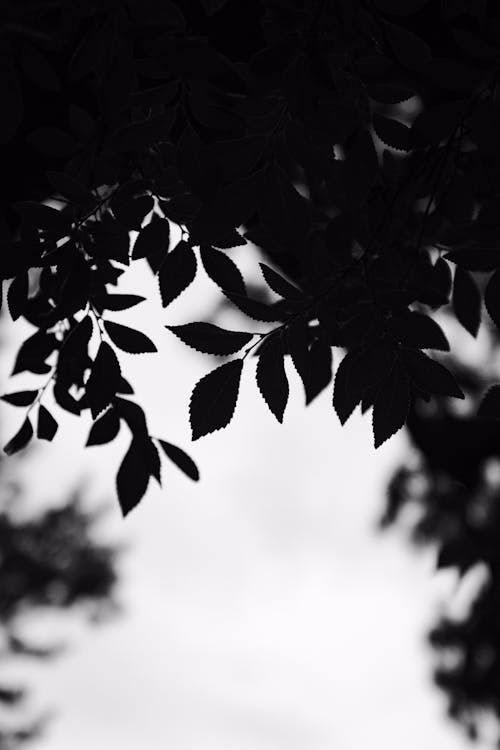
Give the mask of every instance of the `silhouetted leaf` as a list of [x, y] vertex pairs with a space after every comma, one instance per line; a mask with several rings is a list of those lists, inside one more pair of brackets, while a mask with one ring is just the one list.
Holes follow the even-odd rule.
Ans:
[[490, 278], [486, 287], [484, 294], [484, 299], [486, 308], [491, 318], [498, 328], [500, 328], [500, 271], [496, 271]]
[[28, 295], [29, 287], [29, 278], [27, 273], [25, 272], [16, 277], [10, 284], [7, 294], [7, 303], [12, 320], [16, 320], [25, 312]]
[[120, 427], [120, 422], [115, 409], [110, 408], [100, 417], [96, 420], [92, 426], [87, 439], [86, 446], [99, 445], [105, 444], [112, 441], [118, 434]]
[[181, 448], [163, 440], [158, 440], [165, 455], [185, 474], [194, 481], [199, 481], [199, 472], [197, 466], [187, 453], [184, 452]]
[[200, 253], [203, 266], [208, 276], [224, 291], [228, 291], [237, 293], [241, 295], [246, 295], [245, 283], [242, 275], [235, 263], [226, 254], [207, 245], [202, 245], [200, 249]]
[[281, 320], [283, 316], [282, 307], [278, 304], [270, 305], [250, 298], [244, 295], [226, 291], [226, 296], [235, 306], [249, 317], [256, 320], [267, 322], [273, 322]]
[[397, 59], [406, 67], [413, 69], [418, 68], [431, 59], [431, 51], [427, 43], [420, 37], [414, 33], [400, 26], [388, 22], [384, 22], [384, 29], [389, 43]]
[[196, 276], [197, 264], [195, 253], [190, 245], [186, 242], [180, 241], [166, 256], [159, 270], [158, 274], [159, 284], [162, 302], [162, 306], [166, 307], [182, 293], [192, 282]]
[[284, 365], [283, 343], [280, 334], [271, 334], [263, 344], [259, 356], [256, 373], [256, 381], [259, 389], [270, 410], [279, 422], [283, 422], [283, 417], [289, 394], [289, 387]]
[[104, 327], [111, 340], [119, 349], [132, 354], [137, 354], [158, 351], [153, 343], [146, 335], [141, 332], [126, 326], [109, 321], [104, 321]]
[[236, 406], [243, 363], [243, 359], [236, 359], [224, 364], [207, 374], [196, 384], [190, 399], [190, 421], [193, 440], [225, 427], [231, 420]]
[[170, 226], [167, 219], [155, 218], [139, 231], [138, 235], [135, 241], [131, 256], [133, 260], [153, 255], [162, 251], [166, 252], [168, 251], [170, 235]]
[[500, 384], [495, 384], [490, 387], [483, 397], [477, 412], [478, 416], [484, 418], [500, 419]]
[[449, 344], [440, 326], [430, 317], [421, 313], [408, 311], [391, 317], [387, 322], [387, 328], [402, 346], [409, 347], [427, 349], [436, 349], [446, 351], [450, 350]]
[[47, 171], [47, 177], [51, 185], [57, 193], [66, 198], [77, 203], [81, 202], [85, 203], [96, 201], [90, 190], [80, 183], [76, 178], [69, 174], [63, 172], [51, 171]]
[[404, 425], [407, 417], [410, 405], [410, 393], [408, 376], [404, 367], [396, 360], [390, 373], [381, 383], [373, 405], [373, 428], [375, 449], [381, 445]]
[[128, 229], [140, 231], [142, 223], [145, 218], [154, 208], [154, 199], [149, 195], [143, 195], [129, 199], [121, 200], [119, 196], [116, 200], [112, 202], [113, 213], [120, 223]]
[[73, 155], [79, 148], [80, 144], [68, 132], [56, 127], [48, 126], [50, 127], [41, 127], [28, 134], [26, 138], [27, 142], [35, 149], [45, 156], [54, 158], [65, 159]]
[[203, 322], [195, 322], [187, 324], [175, 326], [164, 326], [170, 331], [176, 335], [181, 341], [191, 347], [201, 352], [218, 355], [227, 355], [235, 353], [241, 349], [244, 345], [250, 342], [253, 337], [251, 333], [229, 331], [212, 324]]
[[310, 218], [306, 200], [295, 189], [287, 175], [279, 166], [275, 165], [266, 172], [264, 184], [259, 194], [259, 211], [263, 221], [277, 240], [295, 251], [300, 252], [304, 249], [310, 225]]
[[92, 301], [99, 309], [104, 309], [116, 311], [126, 310], [146, 300], [142, 296], [130, 294], [99, 294], [93, 296]]
[[49, 441], [52, 441], [58, 429], [58, 423], [46, 407], [40, 404], [38, 413], [37, 430], [37, 438]]
[[121, 375], [120, 367], [116, 355], [110, 345], [103, 341], [100, 345], [96, 358], [93, 364], [90, 376], [85, 386], [87, 399], [91, 409], [92, 416], [94, 419], [108, 406], [115, 396], [117, 390]]
[[37, 396], [39, 392], [38, 390], [27, 390], [1, 396], [0, 399], [14, 406], [23, 407], [29, 406], [33, 403]]
[[455, 270], [453, 285], [453, 295], [452, 299], [454, 312], [456, 317], [459, 322], [472, 336], [476, 337], [479, 329], [481, 318], [481, 295], [472, 275], [458, 265]]
[[26, 418], [19, 430], [4, 447], [4, 451], [8, 456], [12, 455], [25, 447], [29, 442], [33, 436], [33, 429], [29, 418]]
[[410, 129], [402, 123], [394, 119], [385, 117], [375, 113], [373, 118], [374, 128], [377, 135], [387, 146], [402, 151], [408, 151], [410, 147], [409, 144], [409, 137]]
[[273, 291], [285, 299], [296, 300], [302, 300], [304, 297], [304, 293], [297, 287], [288, 281], [277, 272], [266, 264], [261, 262], [259, 264], [266, 282]]
[[422, 352], [409, 349], [401, 349], [400, 354], [403, 361], [407, 368], [411, 380], [422, 390], [427, 393], [445, 395], [460, 398], [465, 398], [454, 377], [448, 369], [439, 363], [429, 357]]
[[[335, 377], [333, 400], [333, 405], [342, 425], [345, 423], [361, 400], [365, 389], [358, 384], [356, 389], [353, 388], [352, 383], [353, 373], [355, 372], [356, 362], [360, 355], [360, 349], [355, 349], [350, 351], [345, 355], [337, 369]], [[366, 388], [373, 383], [367, 382], [365, 385]]]
[[120, 465], [116, 480], [118, 496], [122, 514], [125, 516], [141, 501], [148, 487], [150, 472], [144, 460], [144, 456], [140, 439], [133, 438], [129, 447]]

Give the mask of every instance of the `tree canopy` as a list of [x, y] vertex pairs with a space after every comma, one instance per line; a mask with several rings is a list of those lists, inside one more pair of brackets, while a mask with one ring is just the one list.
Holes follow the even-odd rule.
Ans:
[[[415, 494], [411, 470], [400, 472], [389, 493], [387, 523], [411, 497], [426, 511], [418, 529], [439, 543], [441, 565], [455, 565], [463, 572], [480, 559], [498, 576], [487, 525], [471, 524], [469, 515], [484, 494], [483, 462], [499, 453], [500, 379], [494, 369], [470, 375], [450, 346], [447, 326], [454, 323], [471, 337], [500, 328], [499, 95], [500, 7], [483, 0], [200, 0], [12, 0], [2, 5], [0, 146], [2, 154], [1, 273], [10, 317], [29, 321], [34, 331], [19, 349], [12, 373], [32, 372], [38, 384], [31, 390], [11, 390], [3, 400], [26, 411], [21, 427], [4, 448], [9, 455], [25, 447], [34, 436], [51, 441], [58, 429], [57, 415], [43, 398], [51, 387], [58, 408], [89, 420], [88, 446], [108, 443], [125, 427], [131, 439], [117, 472], [117, 495], [124, 515], [138, 505], [151, 478], [160, 481], [160, 454], [196, 481], [199, 471], [190, 456], [174, 442], [150, 436], [145, 414], [126, 378], [126, 353], [154, 358], [156, 346], [147, 333], [108, 319], [108, 314], [135, 307], [144, 298], [120, 291], [120, 277], [138, 262], [150, 265], [164, 309], [185, 292], [202, 267], [223, 298], [245, 317], [267, 325], [265, 334], [223, 329], [206, 319], [165, 326], [171, 334], [199, 352], [221, 357], [221, 364], [195, 384], [187, 412], [194, 441], [229, 425], [236, 409], [241, 372], [250, 355], [257, 357], [256, 384], [274, 417], [282, 423], [290, 394], [284, 361], [290, 357], [304, 387], [306, 405], [330, 387], [332, 406], [343, 425], [356, 408], [370, 413], [376, 448], [406, 425], [421, 453], [428, 490]], [[471, 705], [495, 704], [496, 658], [490, 648], [488, 683], [464, 666], [469, 687], [447, 678], [455, 715], [467, 715]], [[261, 288], [254, 290], [233, 259], [236, 246], [260, 263]], [[447, 632], [467, 655], [481, 638]], [[499, 642], [493, 609], [485, 607], [489, 644]]]

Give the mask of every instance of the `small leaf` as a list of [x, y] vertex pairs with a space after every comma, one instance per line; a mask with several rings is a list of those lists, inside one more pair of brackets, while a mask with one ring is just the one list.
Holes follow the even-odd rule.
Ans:
[[195, 386], [190, 401], [190, 421], [193, 440], [225, 427], [231, 421], [236, 406], [243, 363], [243, 359], [236, 359], [222, 365], [204, 376]]
[[92, 426], [85, 446], [100, 445], [105, 444], [112, 441], [118, 434], [120, 427], [120, 422], [115, 409], [109, 408]]
[[119, 468], [116, 480], [117, 489], [120, 506], [124, 517], [141, 501], [148, 487], [150, 472], [144, 461], [144, 456], [140, 439], [133, 438]]
[[373, 405], [373, 426], [375, 449], [381, 445], [404, 425], [407, 417], [410, 405], [410, 397], [409, 380], [406, 370], [400, 363], [396, 362], [387, 378], [382, 381]]
[[77, 203], [84, 203], [95, 200], [90, 190], [83, 185], [73, 176], [65, 172], [47, 171], [47, 177], [51, 185], [57, 193], [66, 198]]
[[320, 337], [312, 341], [308, 354], [309, 364], [309, 376], [305, 386], [306, 406], [310, 404], [330, 383], [332, 378], [332, 349], [326, 337]]
[[500, 269], [500, 254], [499, 249], [463, 248], [446, 253], [443, 257], [464, 269], [472, 271], [481, 271], [485, 272]]
[[203, 266], [209, 278], [224, 291], [228, 291], [243, 295], [247, 295], [244, 280], [242, 275], [235, 263], [224, 253], [208, 245], [202, 245], [200, 253]]
[[289, 395], [289, 387], [284, 365], [283, 345], [280, 333], [269, 336], [263, 344], [257, 365], [256, 380], [259, 390], [270, 410], [281, 424]]
[[26, 390], [28, 391], [23, 391], [4, 395], [0, 397], [4, 401], [14, 406], [23, 407], [29, 406], [33, 403], [37, 396], [39, 392], [38, 390]]
[[199, 472], [197, 466], [187, 453], [184, 452], [181, 448], [163, 440], [158, 440], [165, 455], [185, 474], [194, 481], [199, 481]]
[[25, 447], [29, 442], [33, 436], [33, 429], [29, 418], [26, 418], [18, 432], [13, 437], [4, 447], [4, 451], [8, 456], [12, 455]]
[[409, 349], [400, 349], [401, 358], [407, 368], [410, 378], [418, 388], [427, 393], [456, 397], [464, 400], [465, 397], [451, 372], [445, 367], [429, 357], [422, 352]]
[[500, 419], [500, 384], [495, 384], [488, 389], [482, 400], [478, 410], [478, 417], [496, 419]]
[[92, 297], [92, 302], [100, 309], [105, 309], [115, 311], [120, 311], [128, 309], [146, 300], [142, 296], [130, 294], [97, 294]]
[[184, 343], [200, 352], [218, 355], [227, 355], [235, 353], [238, 351], [253, 338], [253, 334], [242, 332], [228, 331], [210, 323], [200, 322], [176, 326], [164, 326], [180, 339]]
[[267, 322], [273, 322], [282, 320], [283, 316], [283, 311], [280, 303], [270, 305], [250, 298], [245, 295], [242, 295], [231, 292], [226, 292], [226, 297], [240, 310], [249, 317], [256, 320]]
[[333, 405], [342, 425], [347, 421], [354, 409], [361, 401], [363, 394], [363, 390], [359, 388], [356, 391], [352, 386], [352, 376], [356, 361], [360, 354], [360, 349], [353, 349], [346, 354], [338, 367], [336, 372], [334, 386]]
[[52, 441], [58, 429], [58, 424], [57, 422], [47, 408], [40, 404], [38, 413], [37, 430], [37, 438], [49, 441]]
[[450, 347], [445, 335], [439, 325], [430, 317], [421, 313], [409, 311], [392, 317], [387, 321], [387, 328], [402, 346], [409, 347], [427, 349], [436, 349], [445, 351], [449, 351]]
[[385, 117], [375, 113], [373, 117], [374, 128], [377, 135], [384, 144], [392, 148], [402, 151], [406, 151], [410, 150], [409, 141], [410, 130], [409, 127], [394, 119]]
[[262, 262], [259, 264], [266, 282], [271, 289], [277, 294], [286, 299], [298, 301], [304, 299], [304, 293], [297, 287], [288, 281], [280, 274], [266, 264]]
[[92, 370], [85, 387], [87, 399], [91, 409], [92, 417], [95, 418], [108, 406], [115, 396], [121, 375], [120, 368], [116, 355], [110, 345], [103, 341], [100, 345], [96, 358], [92, 366]]
[[180, 241], [173, 250], [167, 254], [159, 270], [158, 275], [162, 306], [166, 307], [182, 293], [192, 282], [196, 275], [197, 265], [196, 256], [191, 246], [186, 241]]
[[109, 321], [104, 321], [104, 327], [112, 342], [120, 349], [128, 353], [134, 354], [154, 352], [157, 352], [157, 349], [151, 340], [146, 335], [141, 332], [126, 326]]
[[170, 235], [170, 225], [167, 219], [162, 219], [155, 217], [145, 227], [141, 228], [135, 241], [131, 256], [133, 260], [153, 255], [162, 251], [166, 252], [168, 251]]
[[455, 315], [458, 321], [473, 337], [477, 336], [481, 320], [481, 296], [478, 287], [471, 274], [457, 265], [454, 276], [452, 302]]
[[484, 299], [486, 308], [492, 320], [499, 329], [500, 327], [500, 271], [496, 271], [489, 280], [484, 293]]
[[10, 314], [13, 321], [17, 320], [23, 313], [26, 307], [28, 297], [29, 285], [29, 278], [27, 272], [23, 272], [12, 281], [7, 292], [7, 302]]

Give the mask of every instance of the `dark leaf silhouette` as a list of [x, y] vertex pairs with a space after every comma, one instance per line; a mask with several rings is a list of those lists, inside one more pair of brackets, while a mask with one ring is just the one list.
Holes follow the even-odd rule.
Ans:
[[203, 266], [208, 276], [224, 291], [230, 291], [242, 295], [246, 295], [246, 290], [244, 280], [242, 275], [235, 263], [224, 253], [208, 245], [202, 245], [200, 253]]
[[17, 320], [25, 311], [27, 304], [29, 285], [28, 273], [22, 273], [12, 281], [9, 287], [7, 295], [7, 303], [12, 320]]
[[86, 396], [91, 409], [92, 416], [94, 419], [108, 406], [115, 396], [117, 390], [121, 375], [120, 367], [116, 355], [110, 345], [103, 341], [100, 345], [98, 352], [92, 367], [90, 376], [85, 386]]
[[188, 477], [195, 481], [199, 481], [199, 472], [197, 466], [187, 453], [177, 446], [163, 440], [157, 440], [166, 456]]
[[23, 407], [28, 406], [34, 402], [39, 392], [36, 390], [26, 390], [28, 391], [23, 391], [4, 395], [0, 397], [4, 401], [14, 406]]
[[[341, 423], [344, 424], [352, 413], [354, 409], [361, 401], [364, 392], [373, 382], [371, 373], [367, 372], [365, 367], [359, 367], [358, 362], [361, 356], [361, 350], [358, 349], [347, 352], [337, 369], [335, 376], [333, 400], [333, 405]], [[357, 374], [358, 376], [355, 384], [354, 381]]]
[[261, 262], [260, 265], [264, 278], [269, 287], [277, 294], [286, 299], [297, 300], [301, 300], [304, 296], [302, 291], [294, 285], [289, 282], [277, 272], [266, 264]]
[[284, 365], [283, 343], [280, 333], [271, 335], [264, 343], [259, 356], [256, 373], [256, 380], [259, 390], [270, 410], [279, 422], [282, 422], [289, 394], [289, 387]]
[[170, 235], [170, 226], [168, 220], [155, 217], [155, 219], [150, 221], [147, 225], [140, 230], [134, 244], [132, 252], [132, 259], [137, 259], [168, 251]]
[[229, 331], [209, 323], [199, 322], [186, 324], [177, 326], [166, 326], [166, 328], [177, 336], [184, 343], [193, 348], [201, 352], [218, 355], [227, 355], [235, 353], [238, 351], [253, 338], [252, 334], [243, 332]]
[[402, 151], [406, 151], [410, 149], [409, 139], [410, 129], [402, 123], [394, 119], [375, 114], [374, 117], [374, 126], [377, 136], [382, 140], [384, 144], [392, 148]]
[[138, 505], [146, 492], [148, 485], [150, 476], [150, 472], [145, 460], [141, 439], [133, 438], [127, 451], [121, 462], [116, 479], [118, 497], [123, 516], [125, 516]]
[[410, 378], [419, 388], [425, 392], [436, 394], [452, 396], [459, 398], [465, 398], [464, 394], [450, 371], [442, 365], [421, 352], [408, 349], [401, 349], [401, 357], [407, 368]]
[[104, 327], [111, 340], [119, 349], [132, 354], [137, 354], [158, 351], [153, 343], [146, 335], [141, 332], [126, 326], [109, 321], [104, 321]]
[[274, 166], [266, 172], [263, 188], [259, 195], [259, 211], [265, 224], [278, 241], [292, 248], [294, 252], [301, 252], [305, 245], [310, 223], [310, 218], [306, 202], [293, 186], [285, 172], [279, 166]]
[[478, 410], [478, 416], [482, 417], [500, 419], [500, 385], [496, 384], [488, 389], [482, 400]]
[[161, 297], [163, 307], [166, 307], [182, 293], [192, 282], [196, 276], [197, 264], [195, 253], [192, 248], [188, 243], [182, 241], [177, 244], [175, 248], [167, 254], [161, 265], [158, 273], [158, 277]]
[[33, 429], [29, 418], [26, 418], [21, 427], [18, 431], [4, 447], [4, 451], [8, 456], [12, 455], [25, 447], [29, 442], [33, 436]]
[[406, 370], [399, 362], [395, 362], [390, 374], [380, 384], [374, 401], [372, 413], [375, 449], [381, 445], [404, 425], [407, 417], [410, 405], [410, 392], [408, 376]]
[[464, 328], [473, 336], [477, 336], [480, 324], [481, 316], [481, 296], [478, 288], [471, 274], [457, 265], [455, 272], [453, 283], [453, 295], [452, 299], [454, 312], [457, 319]]
[[308, 367], [309, 373], [305, 385], [306, 406], [308, 405], [330, 384], [332, 377], [332, 350], [326, 338], [322, 337], [314, 340], [311, 344], [308, 354]]
[[105, 444], [112, 441], [118, 434], [120, 427], [120, 422], [115, 409], [110, 408], [100, 417], [93, 424], [87, 439], [86, 446], [99, 445]]
[[231, 292], [226, 292], [226, 296], [235, 306], [249, 317], [256, 320], [267, 322], [274, 322], [282, 319], [282, 308], [275, 304], [271, 305], [253, 299], [244, 295]]
[[440, 326], [430, 317], [421, 313], [413, 312], [408, 312], [392, 317], [387, 323], [388, 329], [403, 346], [426, 349], [435, 349], [449, 351], [449, 344]]
[[464, 248], [448, 252], [442, 257], [454, 263], [461, 268], [472, 271], [491, 271], [500, 268], [500, 251], [496, 249], [482, 248]]
[[193, 440], [223, 428], [231, 421], [236, 406], [243, 363], [243, 359], [237, 359], [226, 363], [204, 376], [196, 385], [190, 398], [190, 421]]
[[126, 310], [136, 305], [145, 300], [142, 296], [130, 294], [100, 294], [93, 296], [92, 300], [95, 306], [102, 310], [104, 309], [116, 311]]
[[58, 423], [46, 407], [40, 404], [38, 413], [37, 428], [37, 438], [49, 441], [52, 441], [58, 429]]

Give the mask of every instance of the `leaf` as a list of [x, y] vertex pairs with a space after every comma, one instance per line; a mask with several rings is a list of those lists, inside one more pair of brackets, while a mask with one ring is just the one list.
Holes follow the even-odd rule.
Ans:
[[342, 425], [347, 421], [354, 409], [360, 402], [362, 398], [364, 389], [359, 387], [355, 390], [352, 385], [352, 376], [355, 371], [356, 361], [360, 355], [360, 349], [353, 349], [346, 354], [337, 369], [335, 377], [333, 400], [333, 405]]
[[162, 251], [166, 252], [168, 251], [170, 236], [170, 225], [167, 219], [156, 218], [148, 223], [145, 227], [141, 228], [135, 241], [131, 256], [133, 260], [153, 255]]
[[127, 451], [120, 465], [116, 479], [116, 483], [119, 501], [123, 516], [126, 516], [141, 500], [146, 492], [149, 481], [150, 473], [145, 463], [141, 442], [140, 440], [133, 438]]
[[391, 372], [381, 385], [374, 402], [372, 417], [375, 449], [379, 447], [405, 424], [408, 415], [410, 404], [410, 394], [408, 374], [403, 366], [399, 362], [395, 362]]
[[443, 257], [447, 260], [466, 270], [486, 272], [500, 269], [500, 252], [498, 249], [462, 248], [446, 253]]
[[235, 263], [224, 253], [215, 249], [209, 245], [202, 245], [200, 249], [200, 254], [203, 266], [209, 278], [224, 291], [234, 292], [241, 295], [246, 295], [246, 289], [244, 280], [242, 275]]
[[241, 349], [244, 345], [250, 342], [253, 337], [251, 333], [231, 331], [226, 330], [212, 324], [203, 322], [194, 322], [189, 324], [174, 326], [164, 326], [180, 339], [184, 343], [200, 352], [218, 355], [227, 355], [235, 353]]
[[1, 396], [0, 399], [14, 406], [21, 407], [26, 407], [32, 404], [35, 400], [38, 395], [39, 391], [37, 390], [28, 390], [24, 391], [8, 394]]
[[478, 287], [471, 274], [457, 265], [454, 273], [452, 302], [455, 315], [458, 321], [473, 337], [477, 336], [481, 320], [481, 296]]
[[488, 282], [484, 294], [484, 299], [486, 308], [492, 320], [499, 329], [500, 327], [500, 271], [496, 271], [491, 277]]
[[117, 220], [125, 227], [130, 230], [140, 231], [142, 223], [147, 215], [154, 209], [154, 199], [149, 195], [143, 195], [122, 201], [119, 196], [112, 204], [113, 212]]
[[309, 376], [305, 386], [306, 406], [310, 404], [330, 383], [332, 378], [332, 349], [325, 336], [312, 341], [308, 354], [309, 366]]
[[271, 305], [250, 298], [245, 295], [241, 295], [236, 293], [225, 291], [226, 296], [234, 305], [246, 315], [253, 319], [265, 322], [273, 322], [283, 320], [283, 309], [280, 303], [276, 303]]
[[36, 129], [26, 136], [26, 141], [36, 150], [44, 156], [59, 159], [67, 159], [72, 156], [80, 147], [79, 142], [72, 137], [68, 132], [58, 128], [49, 126]]
[[403, 102], [416, 96], [416, 91], [401, 86], [397, 86], [386, 84], [375, 84], [367, 87], [368, 95], [373, 99], [379, 102], [390, 104], [395, 104]]
[[109, 321], [104, 321], [104, 327], [112, 342], [120, 349], [128, 353], [134, 354], [154, 352], [157, 352], [157, 349], [151, 340], [146, 335], [141, 332], [126, 326]]
[[199, 472], [197, 466], [187, 453], [177, 446], [163, 440], [158, 440], [163, 451], [168, 458], [187, 476], [194, 481], [199, 481]]
[[92, 417], [95, 419], [111, 402], [115, 396], [120, 381], [121, 373], [119, 364], [116, 355], [110, 345], [103, 341], [99, 347], [97, 355], [92, 367], [91, 373], [85, 386], [86, 394], [91, 409]]
[[189, 409], [192, 438], [196, 440], [203, 436], [225, 427], [229, 424], [233, 416], [237, 401], [243, 363], [243, 359], [236, 359], [222, 365], [209, 373], [197, 382], [191, 396]]
[[422, 38], [410, 31], [400, 26], [385, 21], [383, 25], [387, 36], [388, 41], [396, 57], [403, 66], [412, 69], [417, 69], [422, 65], [431, 59], [431, 51], [428, 45]]
[[182, 293], [192, 282], [196, 275], [197, 265], [196, 256], [191, 246], [186, 241], [180, 241], [166, 256], [159, 270], [158, 275], [162, 306], [166, 307]]
[[28, 297], [29, 285], [29, 278], [27, 272], [23, 272], [12, 281], [7, 292], [7, 302], [10, 314], [13, 321], [17, 320], [25, 311]]
[[40, 404], [38, 413], [37, 430], [37, 438], [49, 441], [52, 441], [58, 429], [58, 424], [52, 415], [45, 406], [41, 405]]
[[96, 201], [90, 190], [83, 185], [73, 176], [65, 172], [49, 171], [46, 173], [49, 181], [56, 193], [76, 203], [86, 203], [89, 201]]
[[403, 346], [408, 347], [427, 349], [436, 349], [445, 351], [449, 351], [450, 347], [445, 335], [439, 325], [430, 317], [421, 313], [408, 311], [391, 317], [386, 324], [388, 329], [391, 333]]
[[482, 400], [477, 413], [478, 417], [496, 419], [500, 419], [500, 384], [495, 384], [488, 389]]
[[283, 423], [283, 417], [289, 394], [289, 387], [284, 365], [283, 343], [280, 333], [269, 336], [263, 345], [259, 357], [256, 373], [256, 380], [259, 390], [270, 410], [279, 422]]
[[424, 147], [430, 145], [436, 145], [451, 136], [463, 118], [467, 105], [466, 101], [460, 100], [439, 104], [423, 109], [414, 120], [411, 127], [411, 143], [413, 147]]
[[44, 90], [51, 92], [58, 92], [60, 89], [60, 82], [59, 77], [56, 71], [45, 55], [37, 48], [29, 43], [25, 42], [21, 48], [20, 63], [23, 70], [28, 77], [37, 85]]
[[381, 139], [383, 143], [392, 148], [402, 151], [407, 151], [410, 149], [409, 142], [409, 137], [410, 131], [409, 127], [398, 121], [375, 113], [373, 117], [373, 123], [376, 134]]
[[465, 397], [451, 372], [445, 367], [421, 352], [402, 348], [400, 351], [401, 358], [407, 368], [410, 378], [418, 388], [427, 393], [456, 397], [464, 400]]
[[304, 293], [297, 287], [288, 281], [276, 271], [261, 261], [259, 264], [266, 282], [273, 291], [285, 299], [296, 300], [298, 301], [304, 299]]
[[146, 300], [142, 296], [130, 294], [97, 294], [92, 297], [92, 301], [100, 310], [105, 309], [115, 311], [120, 311], [128, 309]]
[[92, 426], [85, 446], [100, 445], [105, 444], [112, 441], [118, 434], [120, 427], [120, 422], [115, 409], [109, 408]]
[[29, 418], [26, 418], [19, 430], [4, 447], [4, 451], [8, 456], [12, 455], [25, 447], [29, 442], [33, 436], [33, 429]]

